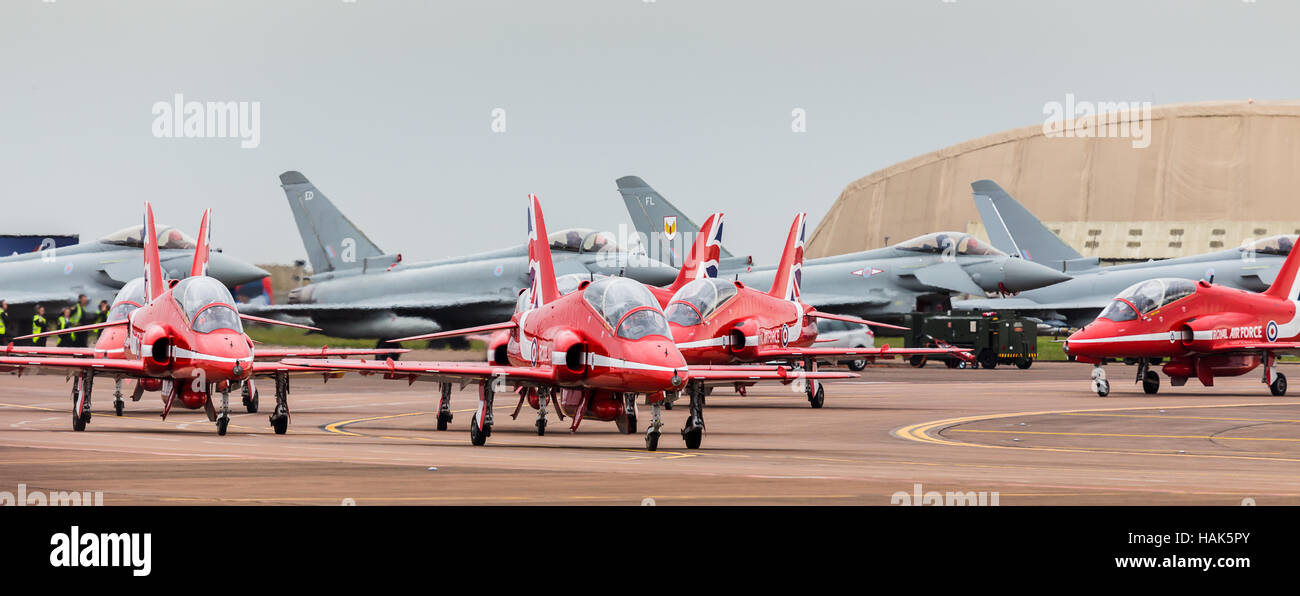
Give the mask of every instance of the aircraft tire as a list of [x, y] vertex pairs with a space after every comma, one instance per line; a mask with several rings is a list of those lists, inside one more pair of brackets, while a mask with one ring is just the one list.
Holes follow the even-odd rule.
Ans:
[[1285, 375], [1279, 372], [1276, 375], [1274, 382], [1270, 384], [1270, 390], [1273, 396], [1283, 396], [1286, 394], [1287, 386], [1287, 381]]
[[1142, 382], [1143, 389], [1146, 394], [1152, 395], [1158, 392], [1160, 384], [1159, 374], [1154, 371], [1147, 371], [1144, 376]]
[[78, 413], [74, 412], [73, 415], [73, 427], [74, 431], [80, 432], [85, 430], [88, 417], [83, 416]]
[[700, 426], [696, 426], [682, 432], [683, 438], [688, 449], [698, 449], [702, 442], [702, 434], [703, 428]]
[[545, 419], [540, 419], [536, 421], [536, 432], [538, 436], [544, 436], [547, 423]]
[[657, 432], [650, 432], [645, 436], [646, 448], [649, 451], [656, 451], [661, 433]]
[[818, 382], [816, 391], [809, 399], [810, 406], [815, 409], [819, 409], [823, 407], [824, 403], [824, 386]]
[[229, 417], [222, 415], [224, 416], [219, 417], [216, 422], [218, 434], [220, 436], [225, 436], [227, 433], [229, 421]]
[[850, 370], [855, 372], [864, 370], [866, 365], [866, 359], [849, 360], [848, 367]]
[[478, 424], [478, 416], [476, 415], [471, 418], [470, 427], [470, 432], [471, 444], [477, 446], [482, 446], [486, 444], [487, 434], [481, 431]]
[[441, 412], [438, 416], [436, 429], [439, 431], [446, 431], [448, 427], [450, 420], [450, 416], [444, 416]]
[[259, 405], [259, 392], [254, 391], [252, 396], [244, 398], [243, 403], [248, 413], [257, 413]]
[[283, 435], [287, 433], [288, 416], [284, 416], [279, 418], [273, 417], [271, 419], [271, 424], [275, 433], [276, 434]]
[[114, 403], [114, 408], [116, 416], [122, 416], [124, 411], [124, 403], [120, 400], [116, 400]]
[[1109, 393], [1110, 389], [1109, 382], [1106, 380], [1101, 380], [1097, 388], [1097, 394], [1101, 397], [1107, 397]]

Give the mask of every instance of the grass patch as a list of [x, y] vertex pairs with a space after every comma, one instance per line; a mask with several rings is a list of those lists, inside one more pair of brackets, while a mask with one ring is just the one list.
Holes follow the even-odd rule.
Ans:
[[306, 330], [281, 326], [259, 325], [245, 325], [245, 331], [254, 341], [269, 345], [289, 347], [306, 347], [363, 348], [374, 348], [375, 340], [337, 338], [319, 334], [310, 333]]

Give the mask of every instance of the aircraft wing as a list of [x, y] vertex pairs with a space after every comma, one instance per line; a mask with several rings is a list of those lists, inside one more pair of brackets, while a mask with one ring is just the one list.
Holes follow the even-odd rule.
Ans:
[[892, 300], [883, 296], [872, 296], [826, 293], [813, 293], [805, 291], [801, 293], [800, 300], [817, 308], [853, 307], [858, 306], [881, 306], [889, 304]]
[[1234, 346], [1226, 352], [1238, 351], [1246, 351], [1267, 350], [1275, 352], [1280, 352], [1295, 355], [1300, 354], [1300, 342], [1260, 342], [1258, 343]]
[[958, 293], [978, 295], [984, 295], [984, 290], [974, 283], [968, 273], [961, 266], [954, 262], [942, 262], [899, 274], [901, 276], [910, 276], [927, 285], [944, 289]]
[[254, 350], [254, 359], [277, 360], [288, 358], [321, 358], [355, 356], [373, 356], [408, 352], [408, 349], [373, 349], [335, 348], [321, 347], [323, 348], [259, 348]]
[[762, 348], [757, 351], [758, 358], [765, 360], [790, 359], [798, 359], [806, 357], [824, 357], [828, 358], [856, 356], [865, 357], [877, 357], [948, 354], [960, 357], [969, 357], [969, 350], [961, 348], [892, 348], [886, 346], [878, 348], [819, 348], [815, 347], [801, 348]]
[[106, 358], [30, 357], [0, 357], [0, 370], [7, 371], [43, 370], [64, 371], [91, 370], [135, 376], [146, 376], [142, 361], [137, 360], [115, 359]]
[[687, 374], [691, 380], [702, 382], [707, 385], [724, 385], [741, 382], [772, 380], [787, 383], [800, 379], [813, 380], [827, 380], [857, 378], [859, 374], [835, 371], [805, 371], [776, 366], [740, 366], [690, 366]]
[[393, 361], [380, 361], [290, 358], [279, 362], [287, 366], [355, 372], [366, 374], [384, 374], [384, 378], [441, 382], [467, 382], [498, 378], [512, 384], [555, 383], [554, 369], [550, 366], [528, 367], [502, 366], [479, 362]]
[[1095, 298], [1091, 299], [1086, 297], [1069, 300], [1053, 302], [1040, 302], [1024, 298], [1008, 297], [1010, 298], [982, 299], [974, 299], [954, 301], [954, 309], [995, 310], [1009, 310], [1024, 311], [1047, 310], [1096, 309], [1104, 309], [1114, 297], [1109, 297], [1099, 300]]
[[35, 346], [16, 346], [11, 343], [0, 350], [0, 355], [5, 356], [52, 356], [75, 357], [96, 357], [96, 350], [92, 347], [83, 348], [77, 347], [57, 347]]
[[426, 313], [434, 311], [491, 304], [514, 304], [515, 297], [507, 298], [497, 294], [478, 294], [457, 296], [431, 297], [427, 299], [394, 301], [381, 299], [339, 303], [310, 303], [271, 305], [240, 304], [238, 308], [240, 313], [255, 315], [267, 315], [280, 314], [300, 316], [312, 316], [313, 314], [338, 315], [359, 311], [371, 311], [378, 312], [389, 311], [401, 313], [405, 312]]

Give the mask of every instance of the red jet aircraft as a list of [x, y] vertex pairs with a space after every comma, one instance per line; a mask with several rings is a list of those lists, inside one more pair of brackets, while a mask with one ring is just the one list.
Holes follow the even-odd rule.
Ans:
[[1275, 397], [1285, 395], [1288, 380], [1277, 368], [1277, 354], [1300, 352], [1300, 316], [1296, 316], [1300, 287], [1297, 269], [1300, 265], [1300, 249], [1291, 251], [1270, 288], [1259, 294], [1199, 281], [1180, 279], [1154, 279], [1138, 283], [1122, 292], [1093, 322], [1068, 337], [1064, 349], [1079, 361], [1094, 364], [1093, 385], [1099, 396], [1108, 396], [1110, 385], [1101, 366], [1107, 359], [1137, 359], [1137, 380], [1148, 395], [1159, 390], [1160, 377], [1150, 366], [1166, 361], [1162, 368], [1173, 387], [1181, 386], [1195, 376], [1204, 386], [1213, 386], [1215, 377], [1240, 376], [1264, 363], [1263, 380]]
[[[771, 379], [793, 382], [799, 374], [780, 367], [707, 367], [691, 370], [674, 344], [661, 308], [650, 290], [633, 280], [616, 276], [582, 281], [573, 292], [561, 294], [554, 272], [541, 205], [535, 196], [529, 194], [528, 227], [530, 281], [518, 298], [516, 311], [509, 322], [394, 340], [413, 341], [508, 330], [507, 364], [458, 362], [380, 362], [285, 359], [286, 365], [381, 373], [392, 379], [439, 381], [442, 387], [438, 429], [444, 429], [451, 420], [449, 405], [452, 382], [479, 383], [479, 405], [469, 425], [471, 444], [483, 445], [492, 431], [494, 394], [503, 384], [517, 387], [521, 398], [515, 414], [525, 401], [539, 412], [535, 425], [539, 435], [545, 432], [548, 402], [573, 418], [570, 430], [575, 432], [584, 417], [615, 422], [624, 433], [636, 433], [636, 394], [645, 394], [653, 412], [645, 437], [647, 449], [656, 450], [663, 425], [660, 409], [666, 394], [674, 394], [687, 384], [730, 383]], [[688, 448], [699, 448], [703, 428], [682, 433]], [[849, 378], [857, 375], [837, 373], [811, 373], [817, 378]]]
[[[957, 348], [892, 349], [887, 346], [880, 348], [817, 348], [817, 331], [815, 320], [819, 318], [896, 329], [904, 328], [851, 317], [820, 312], [800, 300], [806, 214], [800, 213], [796, 217], [789, 232], [771, 289], [767, 292], [752, 289], [737, 281], [701, 278], [684, 285], [671, 299], [665, 311], [676, 345], [691, 366], [745, 363], [800, 363], [806, 373], [816, 372], [818, 360], [855, 356], [868, 358], [946, 353], [970, 356], [968, 351]], [[816, 378], [810, 378], [803, 388], [812, 407], [821, 408], [824, 402], [824, 388]], [[699, 418], [704, 396], [704, 387], [691, 387], [692, 418]], [[737, 390], [743, 390], [745, 384], [736, 383]]]
[[[30, 356], [34, 355], [49, 356], [126, 359], [125, 346], [128, 333], [125, 326], [103, 328], [93, 347], [71, 347], [15, 346], [12, 342], [0, 352], [0, 356]], [[375, 349], [332, 349], [327, 347], [318, 349], [257, 348], [254, 354], [255, 360], [277, 361], [289, 357], [333, 357], [387, 354], [409, 350]], [[141, 307], [144, 302], [144, 277], [138, 277], [126, 283], [115, 297], [110, 308], [107, 322], [125, 321], [131, 312]], [[161, 391], [162, 379], [152, 377], [136, 378], [131, 394], [131, 401], [139, 401], [145, 391]], [[258, 412], [260, 396], [251, 377], [241, 390], [243, 404], [249, 414]], [[123, 377], [115, 374], [114, 409], [117, 416], [123, 415], [124, 405], [122, 389]]]
[[[0, 357], [0, 370], [53, 369], [77, 371], [73, 389], [73, 429], [82, 432], [91, 418], [91, 395], [95, 376], [113, 377], [120, 385], [113, 405], [118, 416], [122, 414], [120, 382], [125, 377], [138, 379], [132, 398], [137, 401], [145, 390], [162, 390], [164, 420], [176, 401], [188, 409], [204, 408], [223, 436], [229, 422], [228, 391], [250, 382], [253, 375], [275, 378], [277, 403], [269, 421], [277, 434], [286, 433], [288, 420], [289, 372], [321, 373], [320, 369], [288, 366], [275, 362], [255, 362], [253, 343], [243, 332], [240, 319], [310, 329], [314, 328], [238, 314], [229, 291], [218, 280], [206, 276], [209, 248], [209, 210], [204, 213], [190, 277], [180, 280], [163, 280], [151, 204], [146, 202], [143, 239], [144, 277], [123, 287], [107, 322], [24, 336], [16, 340], [103, 329], [95, 348], [7, 347], [5, 352], [55, 357]], [[321, 350], [266, 350], [256, 356], [280, 359], [292, 355], [337, 356], [386, 352], [391, 350]], [[257, 394], [254, 389], [244, 403], [251, 413], [257, 410]], [[221, 407], [218, 413], [211, 400], [214, 391], [221, 391]]]

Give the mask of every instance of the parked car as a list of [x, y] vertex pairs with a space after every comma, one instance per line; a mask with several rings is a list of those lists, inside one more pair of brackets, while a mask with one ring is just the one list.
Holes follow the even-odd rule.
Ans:
[[[819, 342], [816, 347], [836, 347], [859, 348], [874, 347], [875, 341], [874, 334], [868, 326], [834, 320], [821, 319], [817, 322]], [[865, 369], [867, 358], [861, 358], [850, 360], [843, 360], [836, 363], [846, 365], [853, 371], [859, 371]], [[822, 341], [831, 339], [835, 341]]]

